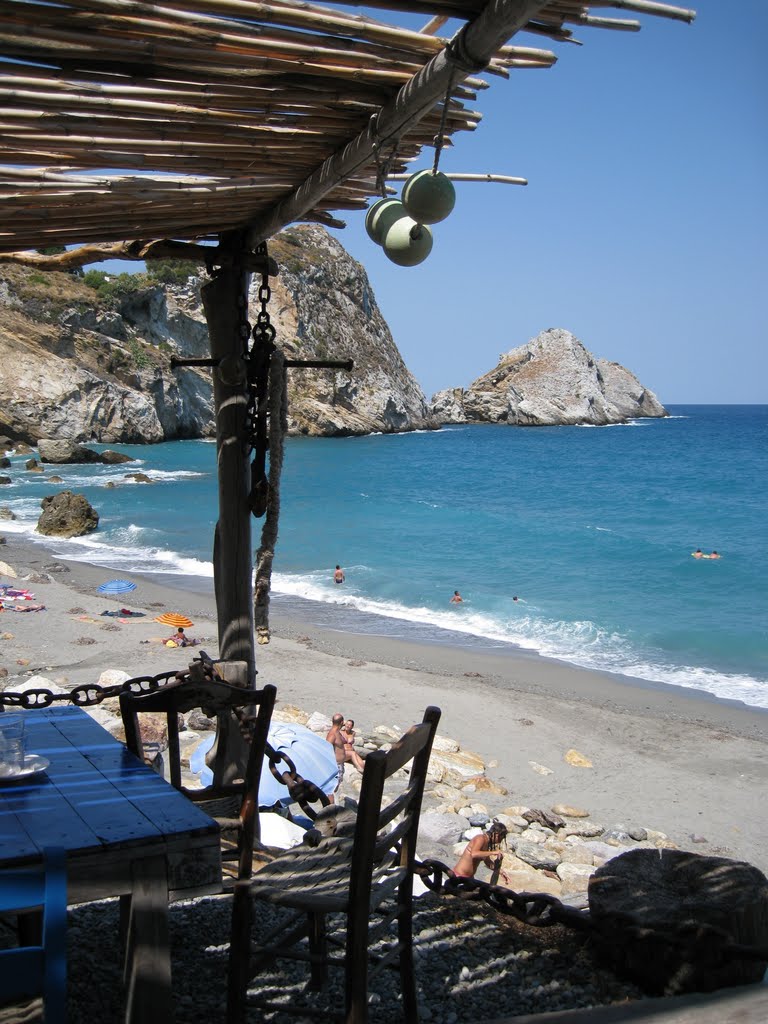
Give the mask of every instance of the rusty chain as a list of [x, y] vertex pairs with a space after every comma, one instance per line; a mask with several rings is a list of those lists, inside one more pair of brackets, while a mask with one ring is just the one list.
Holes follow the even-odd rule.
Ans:
[[482, 900], [500, 912], [516, 917], [521, 922], [545, 928], [557, 924], [564, 924], [579, 930], [587, 931], [593, 926], [587, 913], [564, 905], [553, 895], [542, 893], [517, 893], [506, 887], [472, 878], [456, 876], [448, 866], [434, 859], [428, 859], [416, 865], [415, 871], [429, 890], [440, 895], [454, 895], [467, 900]]
[[[599, 938], [601, 928], [586, 911], [567, 906], [551, 894], [539, 893], [519, 893], [509, 888], [473, 878], [456, 876], [446, 864], [434, 859], [428, 859], [415, 865], [414, 871], [429, 890], [438, 895], [453, 895], [462, 899], [482, 901], [501, 913], [512, 916], [523, 923], [537, 927], [548, 927], [559, 924]], [[768, 948], [735, 943], [727, 931], [714, 925], [692, 921], [678, 926], [676, 933], [664, 932], [635, 924], [628, 916], [621, 924], [621, 935], [636, 942], [651, 941], [664, 944], [683, 958], [707, 965], [713, 969], [730, 960], [738, 959], [768, 963]]]
[[[0, 693], [0, 713], [7, 708], [18, 708], [26, 710], [45, 709], [56, 703], [67, 703], [83, 708], [97, 705], [110, 698], [118, 698], [123, 692], [138, 696], [157, 691], [170, 682], [184, 682], [189, 676], [189, 670], [171, 670], [152, 676], [140, 676], [129, 679], [120, 684], [105, 687], [98, 684], [82, 684], [67, 692], [57, 693], [45, 688], [34, 688], [21, 692], [5, 691]], [[293, 801], [297, 803], [312, 821], [318, 814], [309, 804], [313, 802], [326, 806], [330, 803], [329, 798], [316, 784], [304, 778], [297, 770], [293, 761], [286, 753], [276, 750], [267, 741], [265, 749], [270, 770], [275, 779], [286, 787]], [[233, 709], [241, 724], [248, 727], [252, 720], [238, 709]], [[201, 651], [198, 660], [205, 666], [214, 664], [205, 651]], [[278, 766], [283, 763], [288, 767], [281, 771]]]
[[132, 678], [121, 684], [105, 687], [95, 684], [83, 684], [63, 693], [57, 693], [44, 688], [35, 688], [20, 692], [7, 691], [0, 693], [0, 706], [21, 708], [29, 710], [46, 708], [55, 703], [70, 703], [79, 707], [87, 707], [97, 705], [109, 698], [118, 697], [124, 692], [140, 695], [156, 691], [172, 680], [176, 681], [186, 676], [186, 672], [171, 671], [152, 676], [141, 676]]
[[271, 298], [268, 271], [268, 255], [266, 243], [261, 243], [256, 251], [265, 257], [265, 266], [258, 292], [260, 307], [252, 333], [253, 342], [249, 352], [247, 337], [245, 354], [247, 370], [248, 400], [245, 431], [248, 448], [253, 454], [251, 469], [251, 487], [248, 499], [250, 510], [257, 519], [266, 513], [269, 487], [266, 471], [266, 457], [269, 445], [267, 430], [268, 408], [268, 385], [270, 360], [275, 348], [274, 342], [276, 331], [269, 314], [268, 305]]

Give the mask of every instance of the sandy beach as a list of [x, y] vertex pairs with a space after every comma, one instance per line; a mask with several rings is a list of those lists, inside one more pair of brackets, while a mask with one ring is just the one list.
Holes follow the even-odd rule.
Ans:
[[[405, 727], [420, 718], [426, 705], [437, 704], [443, 711], [440, 732], [483, 757], [489, 777], [509, 789], [506, 804], [548, 808], [559, 802], [587, 809], [593, 819], [659, 829], [682, 848], [743, 859], [768, 872], [768, 827], [757, 803], [768, 775], [768, 713], [692, 691], [582, 670], [509, 648], [486, 651], [340, 632], [313, 624], [310, 603], [305, 620], [282, 614], [277, 600], [272, 611], [272, 643], [257, 649], [259, 681], [276, 683], [279, 703], [330, 714], [337, 710], [354, 718], [361, 733], [380, 724]], [[65, 686], [96, 681], [104, 669], [120, 669], [137, 676], [186, 666], [195, 651], [167, 649], [158, 641], [173, 631], [153, 620], [162, 611], [179, 611], [193, 620], [189, 631], [212, 657], [217, 655], [215, 611], [211, 581], [136, 576], [137, 590], [121, 598], [103, 598], [96, 586], [115, 575], [108, 570], [54, 558], [43, 546], [8, 532], [0, 558], [18, 572], [18, 584], [30, 589], [46, 611], [0, 614], [0, 667], [8, 670], [0, 685], [7, 690], [37, 674]], [[100, 613], [124, 607], [144, 611], [145, 617], [122, 620]], [[576, 768], [564, 759], [574, 749], [593, 765]], [[51, 581], [21, 581], [28, 574], [50, 574]]]

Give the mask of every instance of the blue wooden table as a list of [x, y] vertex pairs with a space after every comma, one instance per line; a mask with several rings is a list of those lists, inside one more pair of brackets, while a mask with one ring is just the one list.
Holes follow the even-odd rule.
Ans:
[[46, 772], [23, 780], [0, 783], [0, 868], [39, 860], [43, 847], [54, 844], [67, 850], [68, 903], [72, 904], [114, 896], [124, 897], [126, 932], [126, 1021], [132, 1024], [155, 1021], [167, 1024], [173, 1020], [167, 916], [169, 898], [221, 892], [221, 862], [218, 824], [130, 753], [83, 710], [70, 706], [24, 711], [27, 752], [41, 755], [51, 762]]

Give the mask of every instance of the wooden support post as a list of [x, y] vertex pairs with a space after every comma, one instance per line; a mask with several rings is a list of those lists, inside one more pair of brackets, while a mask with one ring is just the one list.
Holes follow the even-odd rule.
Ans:
[[125, 1024], [174, 1024], [174, 1008], [171, 981], [170, 947], [168, 932], [168, 883], [165, 857], [157, 857], [133, 862], [133, 885], [128, 914], [125, 969], [126, 1008]]
[[202, 299], [208, 325], [212, 358], [221, 363], [213, 372], [217, 441], [217, 460], [219, 495], [219, 512], [214, 541], [214, 581], [218, 622], [220, 659], [246, 661], [250, 680], [255, 676], [255, 666], [252, 597], [252, 551], [250, 511], [248, 501], [250, 486], [250, 469], [245, 439], [245, 430], [248, 395], [240, 325], [247, 319], [248, 274], [239, 267], [223, 268], [213, 280], [202, 287]]
[[[219, 515], [215, 531], [213, 559], [220, 660], [240, 663], [235, 677], [228, 682], [246, 687], [256, 685], [253, 603], [251, 517], [248, 501], [251, 477], [245, 434], [248, 394], [244, 356], [245, 342], [241, 332], [247, 319], [249, 274], [236, 258], [201, 289], [201, 294], [209, 332], [211, 357], [218, 362], [213, 371], [213, 384], [217, 439], [217, 462], [219, 497]], [[215, 785], [227, 784], [242, 775], [248, 753], [234, 721], [219, 718], [217, 737], [208, 762], [213, 771]], [[238, 245], [242, 239], [236, 238], [232, 245]]]

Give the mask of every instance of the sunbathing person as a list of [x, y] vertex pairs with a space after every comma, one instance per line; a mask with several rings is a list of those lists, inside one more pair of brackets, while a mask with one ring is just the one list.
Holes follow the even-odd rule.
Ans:
[[175, 646], [179, 647], [194, 646], [199, 642], [197, 640], [186, 635], [183, 627], [178, 627], [177, 632], [165, 641], [166, 646]]
[[344, 742], [344, 759], [345, 763], [352, 763], [357, 770], [361, 772], [364, 770], [364, 759], [359, 755], [355, 749], [355, 739], [354, 720], [348, 719], [344, 723], [340, 730], [340, 734]]

